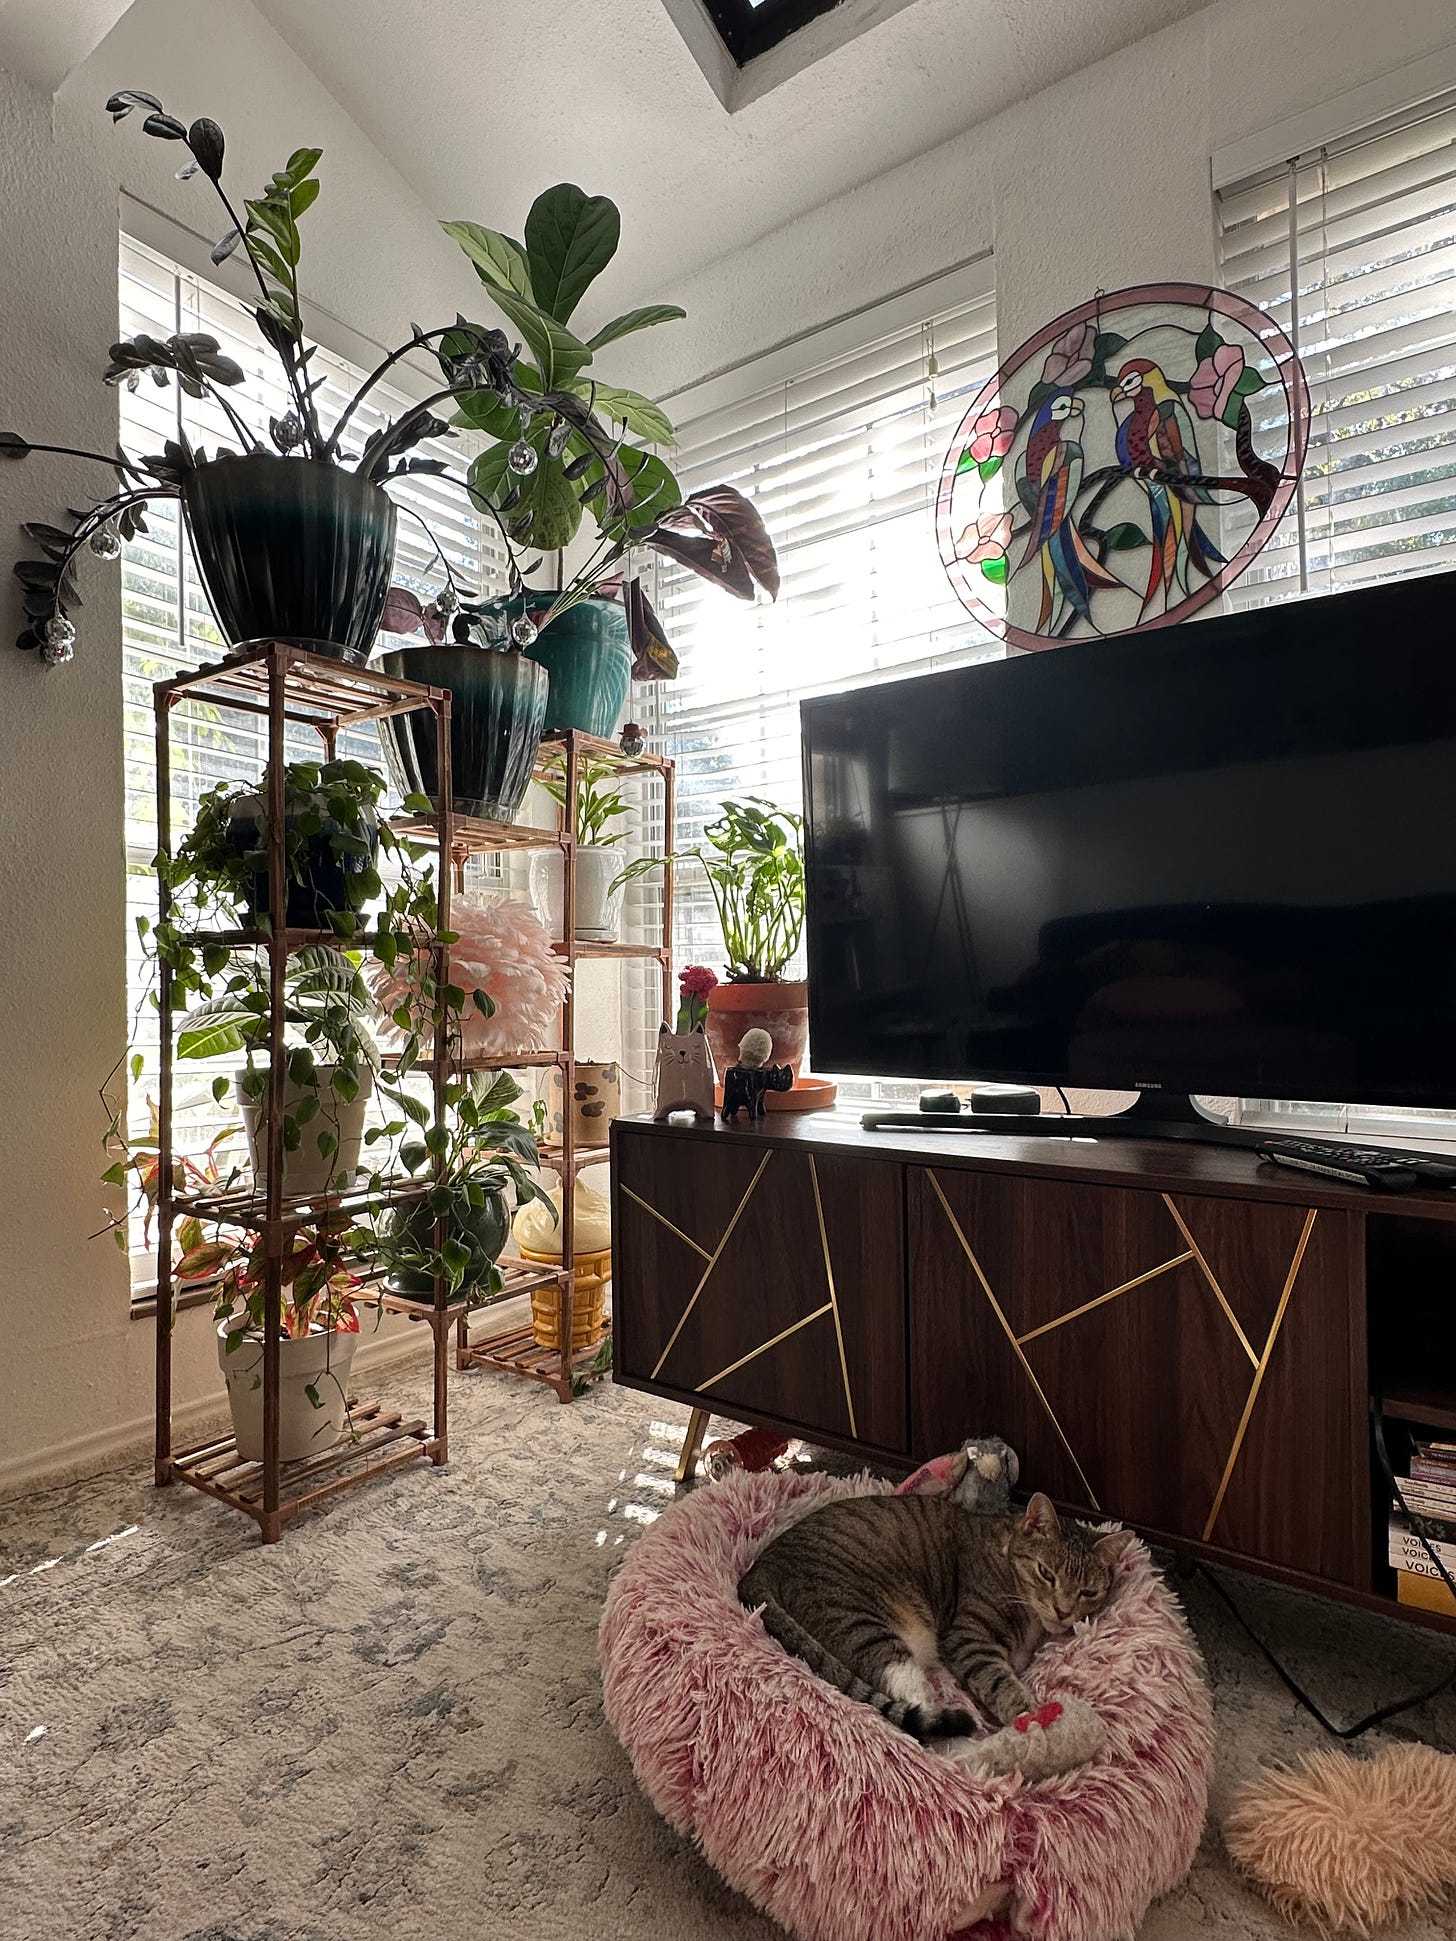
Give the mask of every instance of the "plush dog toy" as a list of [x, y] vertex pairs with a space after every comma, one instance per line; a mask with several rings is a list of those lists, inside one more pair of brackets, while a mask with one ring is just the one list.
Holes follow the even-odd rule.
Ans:
[[1011, 1490], [1019, 1478], [1019, 1460], [1014, 1450], [997, 1436], [968, 1439], [957, 1452], [928, 1461], [897, 1487], [896, 1493], [952, 1494], [962, 1507], [976, 1514], [1005, 1515], [1011, 1511]]
[[1456, 1758], [1424, 1745], [1392, 1745], [1363, 1760], [1334, 1749], [1318, 1749], [1293, 1771], [1264, 1771], [1244, 1785], [1236, 1795], [1222, 1831], [1231, 1856], [1287, 1920], [1311, 1922], [1326, 1932], [1345, 1929], [1364, 1935], [1399, 1918], [1432, 1910], [1456, 1883]]

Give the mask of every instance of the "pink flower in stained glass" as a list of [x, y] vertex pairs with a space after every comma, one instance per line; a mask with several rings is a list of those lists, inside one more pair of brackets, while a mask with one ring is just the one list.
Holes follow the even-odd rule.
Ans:
[[1089, 318], [1071, 326], [1056, 339], [1048, 352], [1043, 366], [1042, 381], [1060, 388], [1077, 384], [1092, 371], [1097, 326]]
[[1017, 413], [1008, 405], [983, 411], [974, 421], [969, 449], [971, 458], [978, 464], [1003, 457], [1011, 448], [1018, 421]]
[[1245, 367], [1244, 351], [1236, 345], [1223, 344], [1197, 365], [1191, 378], [1188, 396], [1197, 415], [1205, 419], [1222, 418]]
[[984, 515], [963, 531], [956, 549], [956, 557], [970, 564], [974, 564], [1004, 558], [1011, 536], [1012, 516], [1009, 511], [996, 515]]

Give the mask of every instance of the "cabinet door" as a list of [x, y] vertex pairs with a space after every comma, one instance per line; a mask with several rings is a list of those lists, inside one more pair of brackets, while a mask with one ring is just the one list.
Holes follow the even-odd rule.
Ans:
[[902, 1168], [896, 1163], [704, 1135], [665, 1136], [618, 1128], [615, 1151], [614, 1360], [624, 1379], [695, 1397], [718, 1409], [771, 1416], [802, 1429], [899, 1453], [906, 1449], [905, 1320]]
[[1362, 1585], [1368, 1574], [1368, 1487], [1363, 1460], [1363, 1383], [1354, 1354], [1349, 1215], [1273, 1204], [914, 1167], [908, 1185], [914, 1453], [931, 1455], [976, 1432], [1000, 1432], [1022, 1455], [1024, 1480], [1067, 1502], [1345, 1584]]

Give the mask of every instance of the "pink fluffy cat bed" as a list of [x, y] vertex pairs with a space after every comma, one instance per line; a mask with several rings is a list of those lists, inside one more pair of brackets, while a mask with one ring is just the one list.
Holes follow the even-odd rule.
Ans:
[[837, 1691], [779, 1645], [737, 1600], [738, 1580], [787, 1515], [839, 1495], [885, 1490], [880, 1482], [788, 1473], [735, 1474], [676, 1503], [630, 1549], [608, 1594], [600, 1635], [606, 1714], [647, 1794], [672, 1827], [692, 1838], [722, 1878], [802, 1941], [951, 1941], [951, 1937], [1031, 1936], [1041, 1941], [1110, 1941], [1133, 1932], [1151, 1901], [1184, 1879], [1204, 1825], [1213, 1748], [1211, 1706], [1198, 1655], [1179, 1612], [1139, 1542], [1128, 1548], [1110, 1602], [1098, 1619], [1037, 1653], [1026, 1679], [1040, 1700], [1081, 1699], [1101, 1718], [1107, 1743], [1097, 1761], [1049, 1780], [976, 1779]]

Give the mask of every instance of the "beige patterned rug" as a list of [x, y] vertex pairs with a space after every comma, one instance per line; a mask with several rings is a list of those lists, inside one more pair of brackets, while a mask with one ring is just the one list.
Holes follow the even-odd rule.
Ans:
[[[770, 1941], [776, 1934], [655, 1818], [601, 1719], [593, 1640], [604, 1587], [621, 1548], [666, 1504], [686, 1413], [607, 1386], [569, 1409], [538, 1389], [480, 1373], [453, 1380], [453, 1463], [443, 1471], [407, 1468], [333, 1502], [263, 1550], [249, 1523], [187, 1489], [154, 1492], [143, 1460], [0, 1505], [0, 1933], [17, 1941], [536, 1941]], [[1441, 1674], [1452, 1643], [1236, 1579], [1235, 1591], [1306, 1684], [1343, 1718]], [[1201, 1583], [1182, 1587], [1215, 1682], [1221, 1743], [1214, 1821], [1232, 1786], [1264, 1756], [1290, 1757], [1320, 1738]], [[1146, 1941], [1289, 1936], [1232, 1874], [1212, 1826], [1190, 1882], [1149, 1917]], [[1448, 1699], [1403, 1726], [1448, 1747], [1456, 1740], [1456, 1701]], [[391, 1395], [423, 1407], [424, 1381], [408, 1376], [385, 1385]], [[1436, 1941], [1450, 1926], [1410, 1924], [1403, 1941]]]

